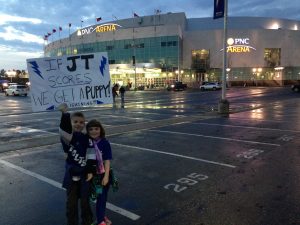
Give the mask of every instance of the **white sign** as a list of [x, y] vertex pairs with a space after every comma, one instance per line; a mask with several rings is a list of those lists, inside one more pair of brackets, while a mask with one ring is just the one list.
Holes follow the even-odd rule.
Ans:
[[[247, 53], [251, 52], [251, 48], [253, 50], [257, 50], [252, 46], [250, 44], [250, 39], [248, 38], [228, 38], [227, 41], [227, 52], [230, 53]], [[223, 51], [223, 49], [219, 50], [222, 51]]]
[[31, 59], [27, 59], [27, 65], [31, 87], [31, 99], [33, 111], [40, 111], [53, 110], [62, 103], [66, 103], [70, 108], [97, 105], [98, 104], [112, 104], [112, 100], [111, 85], [107, 53], [93, 53], [89, 54], [67, 55], [59, 57], [52, 57]]
[[85, 35], [95, 32], [97, 33], [101, 33], [105, 32], [114, 31], [119, 27], [123, 27], [121, 25], [113, 23], [108, 23], [100, 25], [93, 27], [95, 26], [91, 26], [86, 28], [80, 29], [77, 32], [77, 34], [78, 36]]

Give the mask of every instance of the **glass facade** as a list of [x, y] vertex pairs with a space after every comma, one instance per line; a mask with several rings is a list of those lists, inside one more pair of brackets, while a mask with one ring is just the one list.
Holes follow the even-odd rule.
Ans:
[[203, 49], [201, 50], [192, 50], [192, 66], [191, 64], [192, 69], [196, 71], [198, 73], [205, 73], [210, 67], [210, 57], [209, 50]]
[[281, 49], [279, 48], [265, 48], [264, 51], [264, 58], [265, 66], [268, 67], [273, 67], [280, 66], [281, 64]]
[[[107, 52], [109, 57], [110, 71], [112, 82], [122, 85], [128, 85], [134, 88], [162, 87], [179, 80], [191, 86], [198, 87], [201, 82], [206, 81], [216, 81], [221, 82], [222, 78], [222, 68], [215, 68], [210, 62], [215, 61], [214, 48], [208, 49], [197, 48], [193, 49], [188, 49], [188, 54], [183, 56], [183, 48], [184, 42], [178, 35], [173, 36], [165, 36], [142, 38], [117, 40], [101, 41], [89, 43], [85, 43], [57, 48], [44, 53], [47, 56], [54, 56], [69, 55], [96, 52]], [[242, 85], [246, 83], [250, 85], [277, 85], [280, 79], [280, 85], [289, 84], [296, 81], [300, 81], [300, 67], [282, 67], [281, 65], [286, 63], [282, 57], [282, 52], [286, 49], [268, 47], [270, 48], [265, 48], [263, 46], [257, 49], [259, 51], [259, 59], [255, 59], [260, 67], [256, 68], [249, 67], [249, 64], [244, 63], [244, 67], [237, 63], [232, 66], [230, 53], [227, 58], [228, 62], [227, 81], [234, 85]], [[186, 68], [181, 67], [183, 60]], [[84, 41], [84, 38], [78, 41]]]
[[[90, 43], [85, 43], [78, 45], [74, 45], [67, 47], [58, 48], [46, 53], [47, 56], [56, 56], [97, 52], [108, 52], [109, 62], [110, 66], [117, 65], [126, 65], [127, 69], [117, 67], [115, 70], [110, 71], [112, 83], [134, 87], [142, 89], [146, 88], [163, 87], [170, 83], [171, 83], [178, 79], [176, 72], [178, 73], [178, 64], [181, 63], [181, 56], [182, 40], [177, 36], [166, 36], [162, 37], [156, 37], [135, 39], [115, 40]], [[151, 63], [152, 65], [156, 65], [156, 68], [138, 68], [138, 66], [147, 63]], [[135, 64], [137, 68], [133, 69]], [[152, 69], [156, 69], [156, 71], [150, 70]]]
[[107, 52], [111, 64], [132, 64], [132, 56], [135, 55], [136, 63], [155, 63], [169, 68], [178, 67], [179, 45], [180, 40], [178, 36], [168, 36], [164, 37], [156, 37], [136, 39], [116, 40], [99, 42], [91, 43], [85, 43], [78, 45], [73, 45], [69, 47], [64, 47], [56, 49], [46, 53], [47, 56], [55, 56], [75, 54], [79, 54], [93, 52]]

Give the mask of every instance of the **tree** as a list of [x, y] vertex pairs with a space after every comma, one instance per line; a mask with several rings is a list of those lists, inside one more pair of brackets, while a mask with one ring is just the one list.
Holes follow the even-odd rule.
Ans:
[[21, 71], [20, 70], [16, 70], [16, 78], [19, 79], [21, 74]]
[[0, 72], [0, 76], [3, 77], [4, 77], [6, 72], [3, 68]]

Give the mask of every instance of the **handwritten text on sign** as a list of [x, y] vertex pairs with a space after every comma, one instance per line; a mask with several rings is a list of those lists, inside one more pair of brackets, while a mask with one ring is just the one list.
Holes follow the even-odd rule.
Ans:
[[85, 54], [79, 55], [30, 59], [27, 60], [27, 64], [31, 86], [31, 98], [33, 111], [37, 111], [54, 110], [56, 106], [62, 103], [67, 103], [70, 108], [74, 107], [89, 106], [99, 104], [111, 104], [112, 102], [111, 87], [107, 53], [97, 53], [93, 54]]

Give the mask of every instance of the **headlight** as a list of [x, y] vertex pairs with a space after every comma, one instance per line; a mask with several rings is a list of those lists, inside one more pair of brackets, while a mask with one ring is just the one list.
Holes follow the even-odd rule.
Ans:
[[176, 86], [173, 84], [172, 83], [171, 88], [174, 88]]
[[3, 83], [3, 87], [8, 87], [8, 84], [7, 83]]

